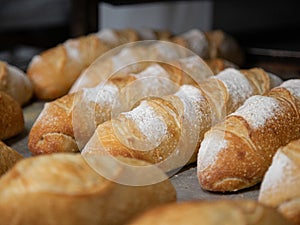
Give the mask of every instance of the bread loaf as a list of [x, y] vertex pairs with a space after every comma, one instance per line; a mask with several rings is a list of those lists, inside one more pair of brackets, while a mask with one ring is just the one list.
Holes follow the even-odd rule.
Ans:
[[197, 167], [199, 181], [203, 189], [214, 191], [234, 191], [252, 186], [261, 181], [266, 171], [270, 165], [274, 154], [279, 147], [285, 145], [289, 142], [300, 137], [300, 80], [295, 79], [284, 82], [281, 86], [273, 89], [265, 96], [255, 96], [251, 97], [235, 112], [227, 116], [224, 122], [218, 124], [207, 132], [199, 150]]
[[194, 201], [178, 203], [172, 203], [157, 207], [144, 213], [132, 221], [129, 225], [150, 225], [154, 224], [159, 225], [184, 225], [188, 224], [207, 225], [227, 224], [242, 225], [246, 224], [249, 225], [267, 225], [271, 224], [276, 225], [288, 225], [290, 224], [282, 215], [272, 208], [251, 200], [217, 200], [213, 201]]
[[[50, 100], [60, 97], [67, 93], [76, 80], [80, 75], [80, 82], [85, 82], [82, 76], [91, 76], [91, 78], [85, 78], [93, 80], [95, 75], [86, 75], [86, 72], [81, 74], [95, 59], [107, 51], [119, 45], [140, 40], [142, 38], [148, 39], [165, 40], [179, 44], [191, 50], [203, 58], [214, 58], [221, 57], [236, 60], [238, 63], [243, 56], [239, 47], [235, 41], [227, 35], [219, 31], [207, 35], [198, 30], [192, 30], [172, 39], [170, 33], [166, 31], [157, 31], [153, 30], [143, 31], [137, 31], [129, 29], [121, 30], [114, 30], [104, 29], [97, 33], [75, 39], [71, 39], [34, 57], [30, 63], [27, 72], [33, 84], [35, 93], [39, 99]], [[143, 56], [139, 56], [138, 59], [160, 60], [162, 55], [167, 59], [178, 59], [179, 57], [173, 54], [175, 48], [173, 49], [161, 47], [161, 42], [157, 47], [143, 49]], [[119, 69], [128, 63], [136, 62], [136, 50], [134, 54], [125, 52], [125, 63], [115, 56], [113, 60], [117, 61], [117, 65], [111, 61], [105, 62], [99, 71], [102, 73], [101, 78], [111, 75], [111, 71], [118, 71], [113, 68]], [[79, 80], [72, 89], [73, 92], [79, 89], [78, 84]], [[94, 82], [94, 87], [104, 79], [98, 78], [97, 82]], [[154, 58], [155, 54], [159, 54], [160, 58]], [[130, 72], [140, 72], [131, 68]], [[87, 88], [92, 86], [83, 86]], [[184, 55], [179, 56], [184, 58]], [[96, 71], [90, 73], [98, 72]]]
[[100, 83], [108, 79], [112, 76], [116, 76], [121, 77], [128, 74], [133, 73], [138, 73], [143, 70], [153, 62], [169, 62], [172, 60], [177, 60], [181, 58], [191, 56], [191, 52], [190, 52], [185, 49], [180, 47], [176, 47], [176, 45], [168, 42], [137, 42], [139, 43], [134, 43], [127, 46], [122, 46], [119, 48], [115, 49], [107, 55], [103, 57], [98, 58], [89, 68], [82, 73], [76, 81], [71, 88], [70, 93], [76, 92], [83, 88], [95, 87]]
[[[179, 60], [169, 65], [162, 63], [158, 64], [154, 63], [139, 73], [125, 76], [112, 78], [106, 82], [101, 84], [94, 88], [87, 89], [71, 94], [65, 96], [52, 102], [46, 104], [43, 110], [30, 131], [28, 142], [28, 147], [33, 154], [39, 154], [57, 152], [75, 152], [82, 148], [89, 139], [98, 124], [111, 119], [112, 110], [116, 104], [122, 106], [119, 111], [126, 111], [130, 109], [136, 101], [143, 97], [151, 95], [160, 96], [176, 92], [178, 86], [187, 83], [195, 83], [194, 78], [198, 81], [203, 80], [212, 74], [205, 64], [201, 64], [200, 57], [193, 57]], [[75, 138], [83, 140], [83, 143], [77, 143]], [[134, 102], [126, 107], [127, 103]], [[76, 137], [74, 130], [78, 132]], [[192, 75], [188, 77], [187, 73]]]
[[150, 97], [142, 101], [137, 107], [130, 111], [119, 114], [117, 117], [98, 126], [94, 134], [83, 150], [82, 154], [91, 154], [99, 152], [107, 152], [114, 156], [121, 156], [141, 159], [151, 163], [162, 163], [162, 167], [167, 171], [183, 166], [188, 162], [195, 161], [198, 148], [205, 132], [216, 122], [224, 119], [225, 115], [232, 112], [240, 106], [246, 99], [255, 94], [264, 94], [269, 90], [270, 84], [270, 80], [267, 74], [263, 70], [254, 68], [256, 69], [238, 71], [234, 69], [226, 69], [215, 77], [209, 78], [197, 87], [189, 85], [183, 85], [175, 94], [159, 98], [155, 97]]
[[21, 105], [23, 105], [29, 101], [32, 96], [33, 92], [33, 88], [31, 82], [23, 71], [16, 67], [6, 63], [7, 62], [1, 61], [0, 62], [0, 91], [2, 91], [8, 94], [9, 95]]
[[[153, 61], [158, 61], [175, 60], [195, 54], [204, 59], [210, 60], [222, 57], [222, 59], [228, 59], [229, 61], [210, 62], [208, 65], [212, 65], [213, 67], [217, 68], [223, 65], [227, 68], [233, 66], [229, 59], [235, 59], [239, 64], [243, 58], [243, 52], [235, 41], [231, 37], [220, 31], [210, 31], [208, 36], [204, 32], [194, 29], [175, 37], [170, 40], [173, 43], [163, 42], [145, 42], [133, 44], [119, 50], [118, 52], [116, 49], [108, 55], [95, 61], [89, 68], [82, 73], [71, 88], [70, 92], [75, 92], [85, 87], [94, 87], [114, 73], [118, 73], [120, 75], [130, 73], [136, 73], [145, 68], [142, 63], [138, 63], [136, 62]], [[124, 67], [123, 71], [118, 71]], [[182, 49], [180, 46], [186, 47]], [[218, 67], [215, 66], [219, 63]]]
[[14, 136], [20, 133], [24, 128], [24, 121], [22, 109], [19, 104], [18, 102], [17, 102], [11, 97], [7, 94], [1, 91], [0, 92], [0, 140], [4, 140]]
[[[220, 58], [205, 60], [201, 62], [197, 56], [187, 56], [191, 53], [181, 48], [176, 47], [172, 44], [160, 43], [154, 43], [148, 46], [136, 46], [122, 49], [120, 53], [108, 57], [99, 59], [92, 64], [89, 68], [85, 70], [75, 82], [70, 90], [70, 94], [76, 92], [83, 88], [88, 88], [97, 86], [97, 85], [110, 77], [110, 76], [121, 77], [131, 73], [139, 73], [150, 65], [155, 61], [159, 63], [164, 62], [183, 68], [183, 70], [190, 72], [190, 76], [193, 77], [193, 72], [196, 71], [195, 78], [198, 74], [198, 71], [208, 68], [203, 68], [204, 61], [205, 62], [214, 75], [227, 68], [238, 68], [235, 64]], [[160, 50], [164, 48], [164, 51]], [[192, 67], [192, 70], [189, 68]]]
[[[113, 225], [124, 224], [138, 214], [152, 207], [176, 200], [176, 195], [175, 190], [172, 185], [168, 180], [155, 184], [146, 186], [130, 186], [119, 184], [109, 180], [94, 171], [80, 154], [67, 154], [62, 153], [28, 158], [18, 163], [7, 173], [0, 179], [0, 225], [15, 224], [26, 225], [39, 224], [58, 225], [56, 224], [73, 225]], [[116, 180], [124, 172], [122, 168], [114, 168]], [[130, 164], [136, 166], [146, 165], [145, 163], [137, 160], [130, 160]]]
[[21, 155], [16, 151], [5, 144], [1, 141], [0, 142], [0, 176], [1, 176], [11, 168], [13, 167], [15, 163], [23, 158], [23, 156]]
[[132, 30], [122, 30], [118, 31], [104, 30], [98, 33], [92, 34], [78, 38], [71, 39], [34, 57], [30, 63], [27, 72], [33, 84], [35, 94], [39, 99], [48, 100], [54, 99], [62, 96], [67, 93], [74, 82], [83, 70], [91, 64], [96, 58], [115, 46], [125, 43], [138, 40], [138, 36], [136, 32]]
[[140, 40], [170, 40], [172, 36], [172, 33], [170, 31], [166, 30], [159, 30], [148, 28], [142, 28], [138, 30], [137, 31]]
[[234, 38], [228, 34], [220, 30], [214, 30], [205, 32], [196, 29], [192, 29], [192, 30], [177, 36], [172, 39], [173, 42], [181, 45], [189, 49], [190, 49], [204, 59], [222, 58], [234, 63], [240, 66], [244, 64], [244, 53], [242, 49]]
[[274, 207], [293, 223], [293, 224], [298, 225], [300, 224], [300, 159], [300, 139], [291, 142], [287, 145], [283, 147], [279, 148], [274, 157], [271, 165], [268, 169], [263, 179], [260, 190], [259, 195], [259, 201], [264, 204], [269, 206]]

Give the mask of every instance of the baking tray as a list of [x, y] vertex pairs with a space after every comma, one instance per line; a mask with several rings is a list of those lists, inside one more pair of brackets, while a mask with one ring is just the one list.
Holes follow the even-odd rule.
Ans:
[[[254, 186], [254, 187], [237, 192], [232, 193], [228, 194], [221, 194], [209, 192], [202, 190], [198, 182], [196, 174], [196, 163], [194, 163], [181, 169], [178, 173], [174, 175], [170, 178], [177, 192], [177, 197], [178, 201], [197, 200], [210, 200], [222, 198], [237, 199], [252, 199], [256, 200], [258, 196], [259, 190], [259, 185]], [[34, 101], [23, 108], [24, 117], [25, 121], [25, 128], [23, 132], [19, 135], [5, 142], [10, 146], [26, 157], [30, 157], [31, 155], [27, 145], [28, 141], [28, 135], [33, 124], [36, 119], [42, 110], [45, 102], [38, 101]]]

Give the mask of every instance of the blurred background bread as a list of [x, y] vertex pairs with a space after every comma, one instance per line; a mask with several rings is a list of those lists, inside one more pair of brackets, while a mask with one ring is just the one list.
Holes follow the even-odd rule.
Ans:
[[[1, 225], [14, 223], [22, 225], [43, 224], [55, 225], [59, 224], [72, 225], [119, 225], [124, 224], [138, 214], [150, 208], [158, 205], [176, 200], [176, 192], [170, 181], [166, 180], [155, 184], [144, 186], [132, 186], [119, 184], [107, 179], [96, 172], [80, 154], [70, 154], [61, 153], [44, 156], [33, 157], [22, 160], [18, 163], [0, 179], [0, 205]], [[136, 160], [132, 160], [128, 163], [133, 166], [143, 166], [148, 165], [143, 162]], [[114, 172], [115, 180], [124, 173], [123, 167], [120, 167]], [[93, 160], [96, 162], [93, 166], [97, 164], [97, 157]], [[98, 167], [105, 166], [98, 163]]]
[[183, 225], [190, 224], [207, 225], [226, 224], [245, 225], [243, 224], [252, 225], [267, 225], [271, 224], [286, 225], [291, 225], [291, 223], [273, 208], [265, 206], [252, 200], [218, 200], [214, 201], [195, 201], [176, 203], [172, 203], [161, 206], [148, 211], [129, 223], [131, 225], [150, 225], [154, 224], [161, 225]]
[[300, 181], [300, 138], [291, 142], [285, 146], [280, 148], [276, 153], [274, 157], [271, 165], [266, 173], [262, 182], [258, 200], [262, 203], [270, 206], [276, 208], [280, 212], [294, 224], [296, 225], [300, 225]]
[[5, 93], [1, 91], [0, 92], [0, 115], [1, 113], [0, 120], [0, 140], [4, 140], [14, 136], [22, 132], [24, 128], [24, 121], [23, 112], [21, 107], [19, 103], [15, 101], [12, 97]]
[[15, 163], [20, 160], [23, 159], [23, 156], [15, 150], [11, 148], [1, 141], [0, 142], [0, 176], [1, 176], [14, 166]]

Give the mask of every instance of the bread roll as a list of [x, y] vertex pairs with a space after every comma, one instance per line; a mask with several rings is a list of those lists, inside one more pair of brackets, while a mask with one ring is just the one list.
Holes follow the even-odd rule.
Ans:
[[227, 68], [233, 68], [238, 69], [238, 66], [233, 63], [230, 62], [224, 59], [219, 58], [215, 58], [213, 59], [209, 59], [205, 60], [206, 64], [207, 64], [214, 74], [218, 74], [219, 73]]
[[80, 90], [83, 88], [88, 88], [97, 86], [100, 83], [114, 76], [120, 77], [132, 73], [138, 73], [143, 70], [153, 62], [159, 63], [160, 62], [169, 62], [172, 60], [178, 60], [185, 57], [191, 56], [191, 52], [181, 47], [176, 47], [176, 45], [168, 42], [137, 42], [139, 43], [134, 43], [128, 46], [121, 46], [122, 48], [115, 49], [107, 55], [103, 57], [98, 58], [88, 69], [83, 72], [75, 82], [71, 88], [69, 93], [72, 93]]
[[138, 29], [137, 31], [140, 40], [170, 40], [172, 36], [171, 32], [167, 30], [159, 30], [148, 28], [140, 28], [142, 29]]
[[[138, 214], [150, 208], [166, 202], [174, 201], [176, 197], [175, 191], [169, 180], [166, 180], [160, 183], [146, 186], [132, 186], [122, 185], [106, 179], [98, 174], [90, 167], [82, 156], [78, 154], [69, 154], [61, 153], [49, 155], [28, 158], [23, 160], [18, 163], [7, 173], [0, 180], [0, 224], [30, 225], [35, 224], [40, 224], [55, 225], [59, 224], [68, 225], [118, 225], [124, 224]], [[115, 168], [114, 173], [116, 178], [122, 175], [123, 171], [122, 168]], [[145, 165], [142, 161], [133, 160], [129, 163], [136, 166]]]
[[274, 207], [293, 223], [293, 224], [298, 225], [300, 224], [300, 156], [300, 139], [288, 143], [290, 144], [283, 147], [279, 148], [274, 157], [271, 165], [266, 173], [262, 182], [259, 194], [259, 201], [264, 204]]
[[235, 191], [255, 185], [261, 181], [266, 171], [272, 162], [272, 158], [279, 147], [285, 145], [291, 141], [300, 138], [300, 79], [295, 79], [284, 82], [280, 87], [273, 88], [266, 96], [255, 96], [251, 97], [235, 112], [227, 116], [224, 122], [220, 123], [213, 127], [207, 132], [199, 150], [197, 168], [199, 181], [203, 189], [214, 191]]
[[251, 200], [217, 200], [213, 201], [200, 201], [176, 203], [172, 203], [157, 207], [148, 211], [132, 221], [129, 225], [184, 225], [188, 224], [207, 225], [218, 225], [222, 224], [239, 225], [290, 225], [290, 223], [279, 213], [274, 209], [263, 205]]
[[243, 65], [245, 56], [243, 50], [238, 43], [233, 37], [226, 33], [220, 30], [215, 30], [204, 32], [195, 28], [184, 33], [173, 38], [172, 41], [189, 49], [204, 59], [222, 58], [234, 63], [239, 66]]
[[225, 116], [238, 108], [246, 99], [255, 94], [264, 94], [270, 89], [270, 80], [267, 74], [263, 70], [255, 68], [250, 70], [238, 70], [230, 68], [213, 77], [207, 79], [201, 83], [197, 87], [190, 85], [182, 85], [175, 94], [159, 98], [155, 97], [147, 98], [130, 111], [126, 111], [121, 113], [116, 117], [99, 125], [91, 138], [83, 150], [83, 154], [92, 154], [95, 152], [107, 152], [115, 157], [120, 155], [125, 157], [142, 159], [150, 163], [161, 164], [162, 168], [167, 171], [183, 166], [189, 162], [195, 162], [200, 143], [203, 139], [204, 133], [215, 123], [224, 119]]
[[[93, 134], [96, 128], [96, 126], [110, 119], [114, 110], [114, 105], [122, 105], [121, 111], [129, 111], [133, 105], [125, 107], [128, 102], [133, 102], [137, 101], [141, 98], [149, 96], [160, 96], [170, 94], [176, 92], [179, 86], [183, 84], [190, 84], [195, 83], [194, 78], [199, 82], [212, 75], [206, 64], [202, 62], [198, 56], [180, 59], [169, 64], [161, 63], [152, 63], [144, 70], [139, 73], [133, 73], [120, 77], [114, 77], [107, 81], [93, 88], [87, 88], [75, 93], [67, 95], [45, 105], [43, 110], [30, 131], [28, 143], [29, 149], [34, 155], [38, 154], [58, 152], [75, 152], [82, 148]], [[75, 139], [79, 140], [77, 133], [80, 137], [80, 139], [84, 139], [83, 143], [76, 143]], [[77, 144], [81, 145], [78, 148]]]
[[98, 33], [68, 40], [62, 44], [43, 52], [39, 55], [35, 56], [30, 63], [27, 72], [29, 77], [33, 84], [35, 94], [39, 99], [50, 100], [60, 97], [67, 93], [74, 82], [83, 70], [91, 64], [96, 58], [115, 46], [132, 41], [136, 41], [138, 37], [136, 32], [131, 30], [114, 31], [108, 30], [103, 30]]
[[21, 108], [19, 104], [11, 97], [5, 93], [1, 91], [0, 92], [0, 140], [4, 140], [16, 135], [20, 133], [24, 128], [24, 122], [23, 113]]
[[7, 171], [14, 166], [15, 163], [23, 158], [23, 156], [21, 155], [16, 151], [5, 144], [1, 141], [0, 142], [0, 176], [1, 176]]
[[21, 105], [23, 105], [29, 101], [32, 96], [33, 92], [33, 88], [31, 82], [23, 71], [16, 67], [8, 64], [6, 62], [0, 61], [0, 91], [2, 91], [8, 94]]

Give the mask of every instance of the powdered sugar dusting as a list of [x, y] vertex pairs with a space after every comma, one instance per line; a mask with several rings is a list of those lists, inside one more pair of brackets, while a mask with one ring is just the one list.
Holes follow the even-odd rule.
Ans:
[[267, 191], [270, 189], [277, 189], [277, 187], [281, 184], [286, 184], [286, 178], [287, 180], [289, 176], [288, 172], [292, 170], [292, 166], [293, 162], [283, 153], [279, 149], [278, 151], [273, 158], [273, 161], [271, 165], [265, 175], [261, 186], [261, 191]]
[[145, 28], [143, 29], [138, 30], [138, 33], [142, 40], [155, 40], [156, 38], [155, 32], [154, 31], [150, 29]]
[[280, 108], [279, 103], [277, 99], [271, 97], [263, 96], [255, 95], [257, 96], [253, 96], [246, 100], [244, 104], [235, 112], [230, 115], [235, 115], [243, 117], [248, 123], [252, 128], [257, 129], [265, 124], [267, 120], [273, 117]]
[[110, 82], [109, 82], [105, 84], [101, 84], [93, 88], [85, 88], [83, 89], [84, 95], [84, 99], [88, 102], [94, 102], [102, 105], [103, 106], [108, 106], [106, 105], [112, 106], [113, 103], [117, 96], [118, 96], [119, 90], [117, 86]]
[[132, 86], [135, 91], [134, 95], [131, 94], [132, 98], [134, 96], [138, 96], [142, 98], [144, 97], [151, 96], [160, 96], [167, 95], [173, 93], [178, 89], [178, 85], [174, 84], [174, 83], [170, 78], [170, 76], [164, 68], [157, 64], [153, 64], [141, 72], [136, 74], [132, 74], [136, 79], [134, 83], [132, 83]]
[[174, 47], [174, 44], [162, 42], [159, 42], [155, 43], [149, 47], [149, 55], [152, 60], [172, 60], [177, 59], [184, 56], [184, 52], [180, 52], [181, 49]]
[[227, 147], [227, 141], [224, 137], [224, 133], [220, 132], [208, 132], [205, 137], [201, 144], [198, 155], [198, 162], [197, 167], [198, 171], [202, 171], [206, 169], [209, 166], [213, 165], [218, 157], [218, 155], [221, 151]]
[[200, 104], [199, 104], [204, 98], [199, 89], [191, 85], [183, 85], [179, 90], [179, 91], [175, 93], [175, 96], [179, 97], [184, 105], [184, 111], [185, 119], [190, 120], [191, 123], [200, 122], [196, 120], [200, 115], [199, 115], [201, 110], [200, 109]]
[[67, 41], [63, 44], [67, 52], [68, 56], [78, 61], [80, 61], [80, 54], [78, 49], [79, 41], [75, 40], [69, 40]]
[[168, 78], [169, 76], [169, 75], [165, 69], [161, 66], [158, 64], [154, 64], [150, 66], [149, 66], [144, 70], [139, 73], [135, 74], [131, 74], [134, 76], [138, 79], [139, 78], [157, 77], [163, 77]]
[[206, 64], [197, 56], [189, 56], [191, 57], [187, 57], [179, 59], [179, 63], [180, 62], [184, 72], [191, 76], [195, 81], [199, 83], [200, 82], [209, 77], [213, 75], [212, 73]]
[[280, 87], [283, 87], [290, 91], [292, 94], [293, 95], [300, 99], [300, 79], [291, 79], [287, 81], [286, 81], [280, 85], [282, 86]]
[[40, 55], [35, 55], [32, 60], [30, 64], [33, 64], [31, 65], [36, 64], [37, 64], [41, 62], [42, 58]]
[[117, 45], [119, 42], [118, 36], [116, 34], [113, 30], [109, 29], [103, 29], [97, 33], [96, 34], [96, 35], [100, 40], [108, 43], [113, 45]]
[[197, 56], [188, 56], [190, 57], [186, 57], [179, 59], [179, 63], [180, 62], [185, 65], [186, 65], [186, 68], [190, 68], [191, 69], [195, 67], [193, 66], [199, 65], [197, 64], [202, 63], [199, 57]]
[[[113, 67], [114, 65], [114, 71], [118, 71], [120, 69], [125, 66], [127, 66], [133, 63], [135, 63], [139, 61], [141, 57], [135, 50], [137, 48], [123, 48], [118, 54], [112, 57]], [[133, 66], [135, 65], [130, 65]]]
[[153, 110], [153, 108], [146, 102], [148, 101], [142, 101], [140, 105], [132, 110], [128, 112], [122, 113], [127, 118], [133, 121], [137, 126], [140, 131], [145, 137], [148, 142], [156, 145], [154, 146], [157, 146], [162, 140], [164, 136], [167, 132], [167, 126], [163, 118]]
[[195, 29], [193, 29], [181, 35], [188, 43], [190, 49], [196, 54], [202, 57], [204, 57], [207, 55], [208, 47], [208, 42], [205, 35], [202, 31]]
[[227, 88], [228, 91], [232, 100], [233, 108], [235, 109], [240, 106], [241, 102], [242, 103], [253, 94], [253, 90], [251, 85], [246, 77], [241, 73], [237, 70], [233, 68], [228, 68], [221, 72], [216, 76], [216, 79], [218, 79], [224, 83]]

